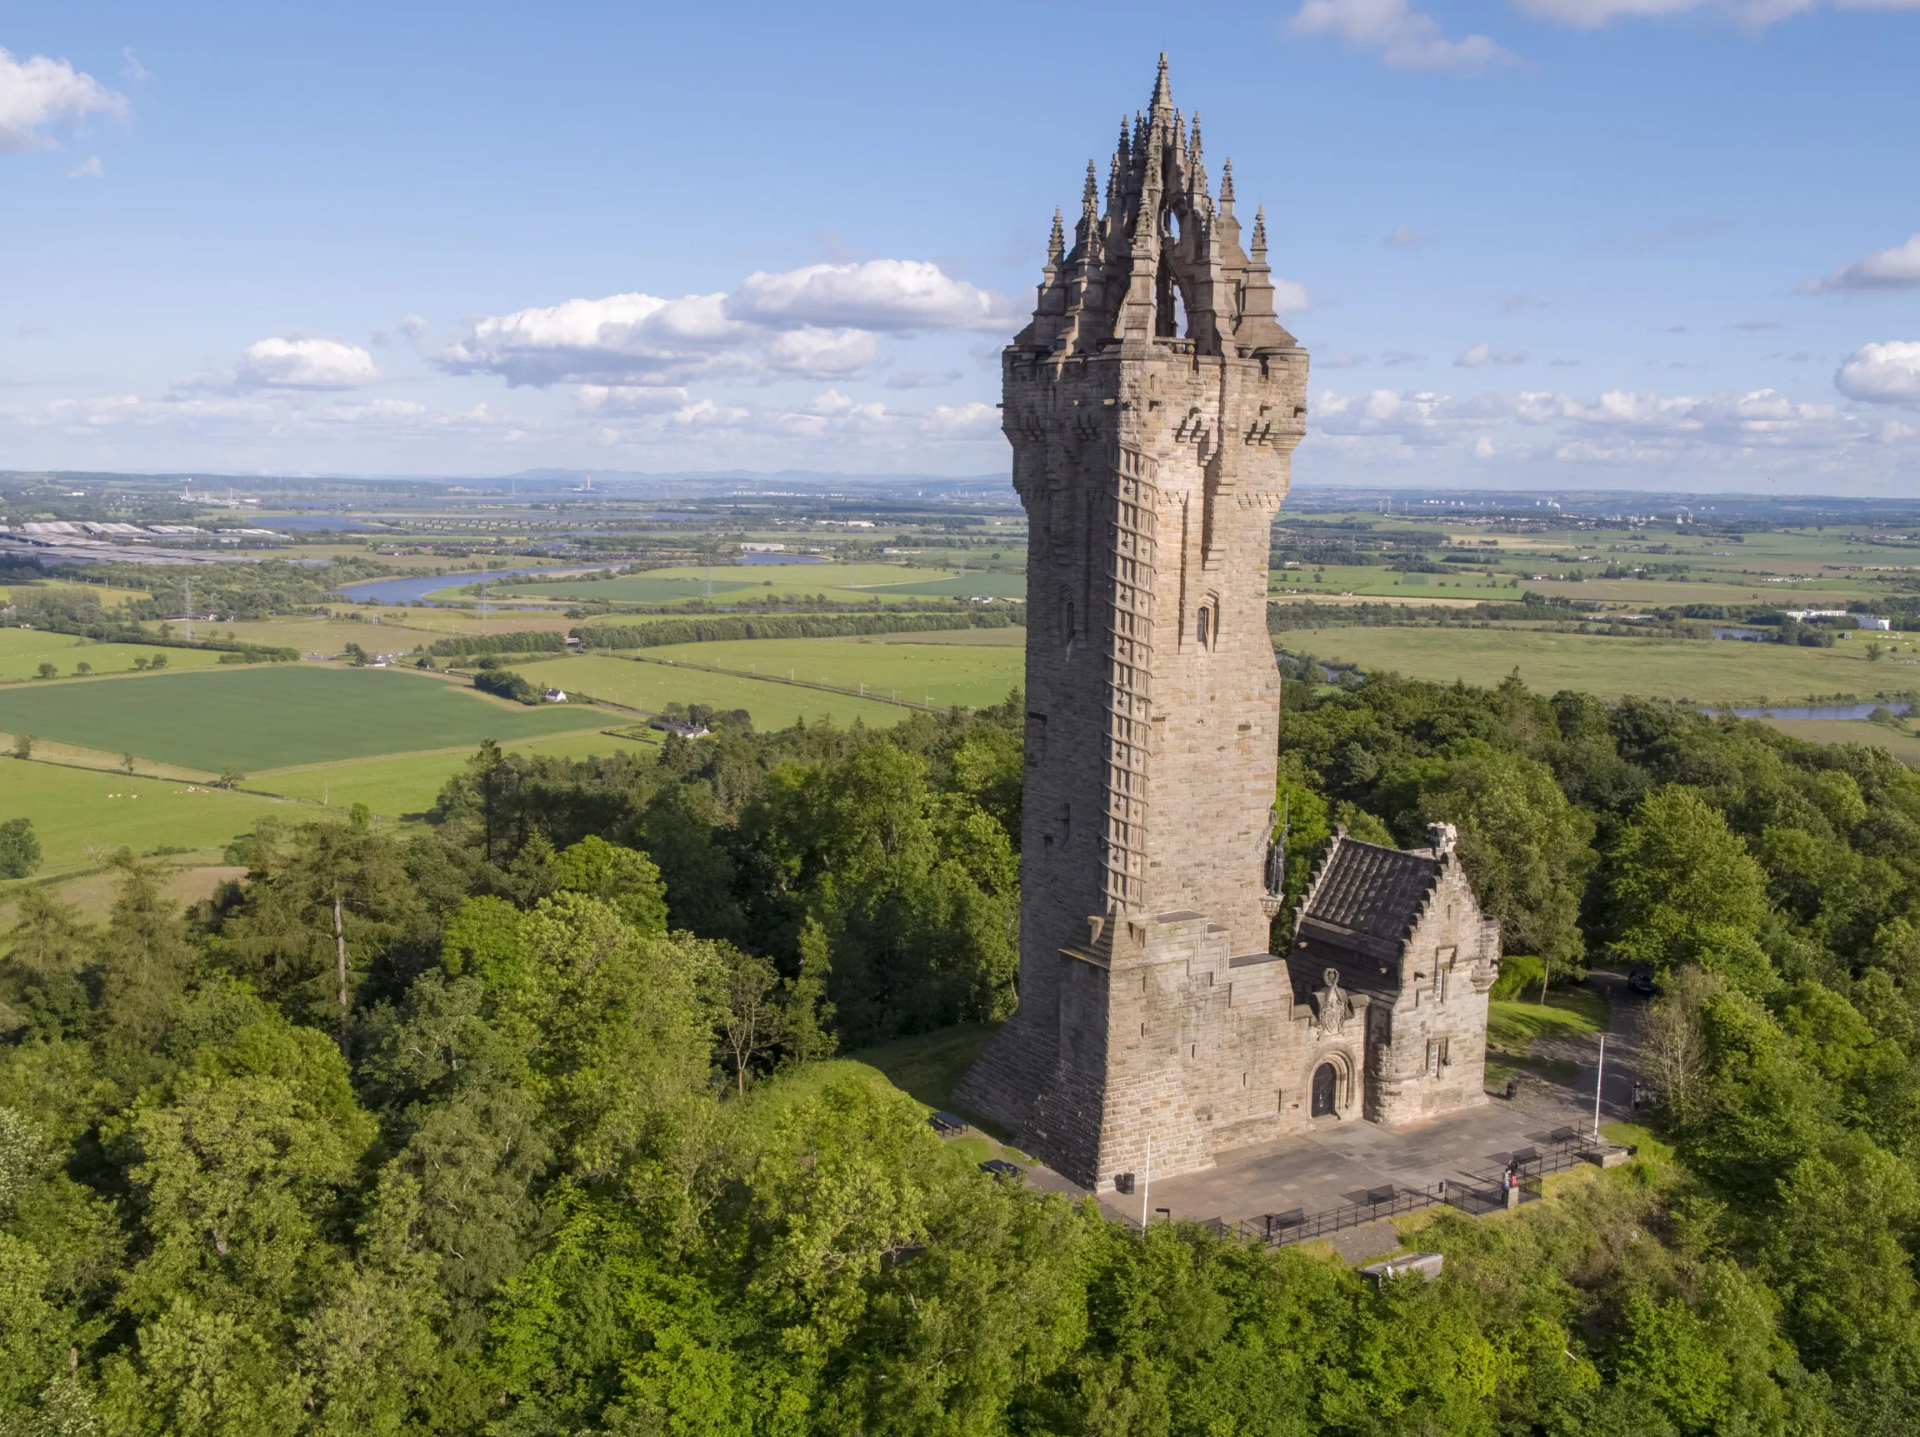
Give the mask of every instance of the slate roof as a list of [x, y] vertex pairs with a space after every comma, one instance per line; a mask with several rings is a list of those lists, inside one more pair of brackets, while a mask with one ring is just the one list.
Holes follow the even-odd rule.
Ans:
[[1308, 895], [1301, 916], [1391, 943], [1400, 943], [1408, 933], [1442, 873], [1442, 862], [1426, 852], [1399, 850], [1366, 843], [1341, 834], [1336, 841]]

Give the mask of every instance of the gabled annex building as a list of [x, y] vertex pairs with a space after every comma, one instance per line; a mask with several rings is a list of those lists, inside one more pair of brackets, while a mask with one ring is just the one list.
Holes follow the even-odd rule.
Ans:
[[1102, 1191], [1145, 1167], [1168, 1176], [1209, 1166], [1219, 1153], [1333, 1121], [1409, 1122], [1481, 1103], [1487, 993], [1498, 970], [1499, 924], [1482, 916], [1445, 828], [1423, 849], [1400, 852], [1338, 835], [1314, 874], [1286, 954], [1269, 951], [1280, 894], [1270, 881], [1280, 688], [1265, 612], [1271, 523], [1289, 488], [1291, 453], [1304, 433], [1308, 357], [1277, 319], [1262, 213], [1247, 235], [1237, 217], [1230, 161], [1211, 184], [1199, 127], [1174, 108], [1163, 56], [1148, 109], [1123, 123], [1103, 191], [1091, 162], [1070, 247], [1057, 213], [1032, 321], [1003, 352], [1003, 422], [1030, 527], [1019, 1009], [960, 1087], [960, 1100], [1011, 1128], [1020, 1144], [1075, 1181]]

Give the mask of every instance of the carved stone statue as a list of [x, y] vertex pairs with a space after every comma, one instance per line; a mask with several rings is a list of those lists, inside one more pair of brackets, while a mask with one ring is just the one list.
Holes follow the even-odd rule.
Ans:
[[1337, 1037], [1341, 1035], [1349, 1013], [1349, 1000], [1340, 985], [1338, 969], [1329, 967], [1323, 970], [1324, 987], [1314, 993], [1318, 1006], [1319, 1026], [1326, 1037]]

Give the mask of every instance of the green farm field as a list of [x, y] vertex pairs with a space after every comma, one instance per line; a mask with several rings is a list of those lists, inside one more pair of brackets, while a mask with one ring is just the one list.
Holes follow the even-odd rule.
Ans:
[[87, 681], [21, 685], [0, 691], [0, 728], [214, 772], [229, 764], [250, 772], [294, 764], [466, 745], [491, 737], [504, 742], [581, 728], [588, 722], [578, 710], [510, 707], [440, 679], [393, 670], [279, 665], [229, 668], [111, 682]]
[[124, 845], [143, 854], [163, 845], [188, 849], [207, 857], [205, 850], [218, 850], [269, 812], [289, 812], [291, 806], [273, 799], [211, 789], [178, 781], [71, 768], [0, 758], [0, 821], [29, 817], [44, 852], [39, 878], [96, 866], [101, 856]]
[[515, 670], [537, 686], [554, 685], [565, 690], [652, 712], [661, 711], [668, 703], [701, 703], [725, 710], [747, 709], [759, 730], [783, 729], [801, 720], [811, 724], [829, 717], [836, 725], [849, 726], [857, 719], [868, 727], [890, 727], [910, 711], [892, 704], [787, 685], [599, 655], [588, 655], [513, 666]]
[[1510, 584], [1511, 574], [1493, 578], [1474, 571], [1438, 574], [1402, 574], [1380, 566], [1334, 566], [1276, 569], [1269, 573], [1269, 594], [1282, 595], [1292, 591], [1304, 596], [1350, 593], [1360, 595], [1411, 598], [1414, 602], [1428, 596], [1500, 602], [1517, 601], [1521, 591]]
[[1026, 599], [1026, 580], [1023, 574], [986, 571], [976, 571], [959, 574], [948, 578], [877, 586], [870, 591], [883, 597], [904, 596], [956, 597], [960, 598], [989, 597], [1000, 599]]
[[1852, 743], [1885, 749], [1895, 757], [1911, 765], [1920, 766], [1920, 735], [1894, 730], [1878, 724], [1840, 720], [1767, 719], [1762, 720], [1786, 735], [1826, 745]]
[[[472, 756], [473, 748], [460, 747], [427, 753], [309, 765], [254, 774], [247, 781], [246, 788], [341, 807], [364, 802], [375, 815], [400, 819], [415, 817], [428, 811], [447, 780], [463, 768]], [[653, 741], [621, 738], [596, 730], [502, 745], [509, 752], [567, 758], [654, 748]], [[575, 709], [575, 718], [587, 717], [590, 711]]]
[[507, 610], [480, 616], [471, 611], [400, 607], [370, 608], [339, 609], [338, 613], [361, 613], [361, 618], [290, 617], [219, 624], [218, 631], [224, 637], [230, 630], [237, 639], [264, 645], [293, 647], [301, 652], [340, 653], [347, 642], [356, 642], [371, 652], [407, 651], [452, 635], [546, 630], [565, 631], [571, 623], [555, 611]]
[[88, 595], [108, 609], [123, 607], [130, 600], [149, 598], [149, 594], [143, 590], [56, 580], [40, 580], [12, 585], [0, 584], [0, 605], [23, 599], [37, 592], [64, 591]]
[[15, 628], [0, 629], [0, 684], [33, 679], [40, 663], [52, 662], [62, 678], [72, 677], [79, 662], [89, 664], [95, 675], [134, 672], [134, 659], [149, 661], [164, 654], [168, 669], [193, 669], [217, 666], [220, 655], [214, 651], [166, 648], [135, 644], [98, 643], [71, 635]]
[[1571, 688], [1610, 698], [1631, 695], [1730, 705], [1784, 703], [1809, 696], [1848, 693], [1864, 695], [1920, 685], [1920, 669], [1865, 659], [1865, 645], [1853, 639], [1829, 650], [1727, 641], [1611, 637], [1516, 629], [1478, 629], [1337, 627], [1287, 631], [1275, 639], [1287, 651], [1433, 681], [1492, 686], [1516, 669], [1529, 687], [1544, 694]]
[[[752, 670], [855, 689], [864, 685], [869, 691], [917, 702], [982, 708], [1005, 700], [1008, 691], [1024, 683], [1024, 649], [1010, 645], [948, 645], [871, 642], [864, 638], [726, 641], [667, 646], [646, 651], [649, 657], [685, 660], [741, 671]], [[1024, 628], [1009, 631], [1024, 637]]]
[[[942, 570], [909, 570], [905, 565], [825, 563], [771, 566], [717, 565], [710, 571], [715, 602], [821, 594], [850, 602], [871, 598], [876, 590], [906, 581], [939, 581], [953, 576]], [[705, 597], [708, 571], [701, 567], [685, 566], [658, 569], [610, 580], [570, 584], [564, 581], [501, 590], [506, 593], [586, 601], [666, 604]], [[915, 596], [898, 589], [904, 597]]]

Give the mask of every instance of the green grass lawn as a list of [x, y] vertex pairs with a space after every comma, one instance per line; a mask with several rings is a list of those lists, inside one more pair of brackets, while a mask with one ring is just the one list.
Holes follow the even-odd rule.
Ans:
[[151, 662], [157, 656], [164, 655], [168, 669], [191, 669], [217, 666], [219, 654], [212, 651], [97, 642], [71, 635], [15, 628], [0, 629], [0, 683], [22, 681], [43, 682], [35, 677], [39, 665], [45, 661], [54, 664], [62, 678], [74, 676], [78, 663], [88, 663], [96, 675], [133, 673], [135, 659]]
[[[467, 764], [474, 750], [461, 748], [443, 752], [345, 761], [253, 774], [246, 787], [322, 803], [338, 808], [364, 802], [376, 815], [399, 819], [416, 818], [428, 812], [447, 780]], [[647, 741], [617, 738], [596, 730], [581, 734], [568, 734], [504, 745], [512, 753], [573, 758], [625, 750], [645, 750], [657, 746]], [[577, 720], [585, 711], [573, 710]]]
[[577, 710], [505, 707], [445, 681], [399, 671], [277, 665], [237, 667], [110, 682], [88, 681], [40, 684], [0, 690], [0, 728], [215, 772], [230, 763], [247, 772], [296, 764], [474, 744], [489, 736], [504, 742], [581, 728], [590, 721]]
[[1911, 686], [1920, 670], [1865, 659], [1865, 644], [1853, 638], [1829, 650], [1729, 641], [1610, 637], [1507, 628], [1485, 629], [1339, 627], [1288, 631], [1275, 639], [1288, 652], [1353, 663], [1368, 671], [1394, 671], [1411, 678], [1492, 686], [1517, 669], [1530, 688], [1547, 695], [1562, 689], [1584, 690], [1607, 698], [1634, 695], [1725, 705], [1784, 704], [1806, 696], [1851, 693], [1862, 695]]
[[646, 656], [691, 661], [741, 671], [755, 671], [856, 689], [863, 685], [871, 692], [917, 702], [983, 707], [1004, 701], [1009, 691], [1024, 682], [1024, 649], [1011, 646], [948, 645], [871, 642], [864, 638], [721, 641], [646, 649]]
[[952, 1090], [985, 1049], [997, 1030], [997, 1025], [960, 1025], [897, 1040], [848, 1055], [849, 1059], [878, 1069], [897, 1087], [933, 1109], [950, 1109], [953, 1103]]
[[1489, 1088], [1500, 1088], [1512, 1074], [1523, 1073], [1563, 1086], [1574, 1081], [1578, 1064], [1563, 1057], [1534, 1055], [1534, 1044], [1539, 1039], [1582, 1040], [1595, 1039], [1606, 1029], [1606, 1005], [1599, 995], [1584, 985], [1549, 991], [1547, 1003], [1523, 999], [1489, 1002], [1486, 1083]]
[[123, 845], [143, 854], [163, 845], [193, 850], [218, 849], [270, 812], [297, 813], [292, 807], [267, 798], [225, 792], [172, 780], [144, 778], [0, 758], [0, 821], [23, 817], [31, 819], [44, 853], [40, 877], [92, 867], [102, 856]]
[[[587, 655], [513, 666], [530, 681], [657, 713], [671, 702], [707, 704], [724, 710], [747, 709], [759, 730], [787, 728], [800, 719], [812, 724], [826, 718], [843, 727], [858, 720], [868, 727], [891, 727], [910, 712], [895, 705], [792, 686], [599, 655]], [[649, 658], [662, 651], [647, 650]]]

